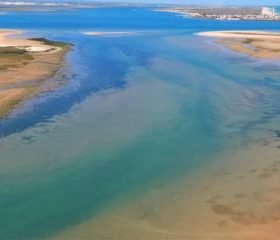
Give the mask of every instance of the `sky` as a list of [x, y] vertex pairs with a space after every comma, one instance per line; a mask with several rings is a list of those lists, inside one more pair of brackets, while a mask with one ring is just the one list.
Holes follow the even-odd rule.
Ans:
[[[232, 5], [280, 5], [280, 1], [278, 0], [141, 0], [143, 1], [139, 0], [137, 1], [140, 2], [160, 3], [171, 3], [190, 4], [213, 4]], [[136, 2], [137, 0], [126, 0], [126, 2]], [[103, 1], [107, 1], [108, 0], [103, 0]], [[114, 0], [112, 1], [116, 1], [118, 0]]]
[[[172, 0], [161, 0], [161, 2], [175, 3], [175, 2], [179, 3], [194, 4], [213, 4], [232, 5], [280, 5], [280, 1], [278, 0]], [[149, 0], [152, 1], [158, 1], [156, 0]]]
[[[91, 2], [89, 1], [94, 2], [94, 1], [101, 2], [117, 2], [148, 3], [155, 3], [182, 4], [207, 4], [212, 5], [210, 4], [217, 5], [247, 5], [274, 6], [280, 6], [280, 0], [30, 0], [28, 1], [39, 2], [70, 2], [68, 1], [75, 2], [84, 2], [82, 1]], [[5, 0], [8, 1], [25, 1], [23, 0]]]

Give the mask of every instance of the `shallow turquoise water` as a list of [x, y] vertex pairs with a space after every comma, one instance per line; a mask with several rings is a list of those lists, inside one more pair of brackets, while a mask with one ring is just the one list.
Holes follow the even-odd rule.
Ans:
[[[68, 68], [63, 69], [66, 84], [53, 91], [44, 93], [24, 103], [6, 119], [0, 121], [0, 181], [0, 239], [38, 239], [50, 236], [69, 227], [95, 217], [104, 211], [136, 198], [155, 186], [163, 186], [194, 171], [202, 165], [213, 161], [227, 149], [258, 139], [257, 130], [274, 131], [279, 129], [267, 129], [267, 123], [279, 118], [279, 66], [273, 62], [253, 60], [224, 50], [205, 39], [191, 35], [195, 31], [223, 29], [258, 29], [279, 30], [280, 24], [272, 22], [220, 22], [185, 19], [166, 13], [156, 13], [146, 9], [89, 9], [67, 12], [16, 12], [1, 16], [1, 28], [19, 28], [28, 29], [27, 36], [45, 36], [74, 43], [73, 49], [67, 57]], [[101, 31], [134, 30], [135, 34], [113, 37], [97, 37], [82, 35], [83, 30]]]

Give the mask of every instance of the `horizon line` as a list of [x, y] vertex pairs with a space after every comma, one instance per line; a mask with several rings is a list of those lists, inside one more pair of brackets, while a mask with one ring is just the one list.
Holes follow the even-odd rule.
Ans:
[[148, 2], [142, 3], [144, 2], [137, 2], [121, 1], [117, 2], [111, 1], [103, 1], [87, 0], [83, 1], [71, 0], [48, 0], [44, 1], [38, 0], [29, 0], [17, 1], [11, 0], [9, 1], [2, 1], [1, 0], [0, 5], [24, 5], [29, 3], [32, 4], [39, 4], [37, 5], [46, 4], [73, 4], [77, 5], [90, 4], [102, 4], [104, 5], [109, 4], [116, 5], [120, 4], [131, 5], [154, 5], [175, 6], [193, 6], [214, 7], [279, 7], [276, 5], [252, 4], [221, 4], [215, 3], [211, 4], [183, 3], [168, 3], [164, 2], [162, 3], [158, 2], [156, 3]]

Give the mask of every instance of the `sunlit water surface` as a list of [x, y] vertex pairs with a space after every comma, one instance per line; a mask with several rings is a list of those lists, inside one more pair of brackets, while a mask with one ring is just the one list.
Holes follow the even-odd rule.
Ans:
[[[13, 12], [0, 16], [0, 28], [24, 29], [27, 36], [40, 36], [73, 43], [74, 47], [67, 56], [65, 66], [56, 77], [63, 82], [57, 89], [45, 92], [24, 102], [5, 119], [0, 121], [0, 209], [0, 239], [39, 239], [52, 236], [69, 228], [85, 222], [111, 210], [130, 203], [156, 188], [163, 187], [193, 174], [203, 166], [221, 160], [224, 152], [235, 150], [274, 134], [277, 130], [280, 97], [279, 66], [276, 62], [254, 60], [225, 50], [206, 39], [195, 36], [193, 32], [226, 29], [280, 30], [280, 23], [270, 22], [221, 22], [185, 19], [172, 14], [155, 12], [148, 9], [116, 8], [110, 9], [104, 8], [57, 12]], [[86, 36], [83, 31], [127, 31], [131, 33], [112, 36]], [[105, 231], [110, 232], [110, 227]]]

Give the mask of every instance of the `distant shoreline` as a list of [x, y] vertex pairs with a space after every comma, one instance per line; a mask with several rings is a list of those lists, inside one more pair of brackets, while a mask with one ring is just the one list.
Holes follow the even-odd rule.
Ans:
[[273, 7], [271, 11], [271, 9], [267, 7], [213, 7], [185, 6], [165, 8], [164, 7], [155, 9], [155, 11], [175, 13], [183, 17], [192, 18], [228, 21], [280, 21], [280, 16]]

